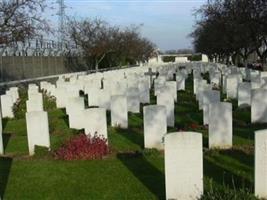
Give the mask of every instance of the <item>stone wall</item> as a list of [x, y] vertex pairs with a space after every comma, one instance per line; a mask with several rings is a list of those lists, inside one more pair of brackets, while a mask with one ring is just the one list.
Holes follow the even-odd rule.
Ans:
[[0, 82], [6, 82], [10, 81], [28, 79], [40, 77], [73, 72], [84, 71], [88, 69], [84, 63], [83, 65], [82, 59], [77, 57], [61, 57], [63, 56], [54, 57], [44, 56], [46, 57], [38, 56], [4, 56], [0, 58]]

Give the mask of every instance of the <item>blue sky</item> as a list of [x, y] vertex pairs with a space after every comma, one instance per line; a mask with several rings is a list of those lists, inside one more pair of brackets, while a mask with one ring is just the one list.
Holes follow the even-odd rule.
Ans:
[[192, 31], [192, 27], [195, 19], [192, 13], [194, 9], [198, 8], [206, 2], [206, 0], [108, 0], [64, 0], [67, 7], [66, 11], [67, 15], [78, 17], [98, 17], [111, 23], [123, 27], [133, 24], [143, 24], [141, 31], [142, 35], [152, 41], [162, 50], [189, 48], [191, 47], [191, 39], [186, 36]]

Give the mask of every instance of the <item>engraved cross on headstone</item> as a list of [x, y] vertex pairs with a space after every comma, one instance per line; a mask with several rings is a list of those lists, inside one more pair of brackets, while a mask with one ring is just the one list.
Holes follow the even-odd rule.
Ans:
[[144, 75], [149, 76], [150, 76], [150, 82], [151, 86], [153, 82], [153, 75], [154, 75], [158, 74], [156, 72], [152, 72], [152, 70], [153, 69], [149, 68], [148, 72], [145, 72]]

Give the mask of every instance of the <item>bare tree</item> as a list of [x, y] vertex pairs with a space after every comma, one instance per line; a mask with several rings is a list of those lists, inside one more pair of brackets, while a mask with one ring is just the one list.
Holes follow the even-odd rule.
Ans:
[[87, 19], [81, 20], [71, 19], [68, 23], [69, 32], [69, 37], [82, 51], [85, 57], [92, 61], [91, 64], [98, 70], [100, 64], [116, 65], [120, 65], [128, 63], [131, 64], [135, 63], [139, 61], [143, 61], [147, 60], [151, 53], [153, 52], [155, 45], [146, 39], [141, 37], [139, 32], [137, 26], [129, 27], [123, 30], [116, 26], [113, 26], [102, 20], [98, 19]]
[[41, 16], [42, 11], [46, 8], [45, 0], [1, 0], [0, 3], [0, 45], [7, 45], [13, 42], [22, 41], [22, 42], [39, 34], [41, 30], [50, 31], [47, 21]]

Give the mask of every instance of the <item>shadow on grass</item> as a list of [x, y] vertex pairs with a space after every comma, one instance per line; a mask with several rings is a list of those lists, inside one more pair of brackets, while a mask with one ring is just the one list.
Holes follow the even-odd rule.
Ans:
[[159, 199], [165, 199], [165, 177], [163, 173], [155, 167], [140, 153], [120, 153], [122, 154], [117, 154], [117, 158], [125, 165], [140, 182], [150, 191]]
[[111, 125], [111, 111], [107, 110], [106, 113], [107, 125]]
[[144, 148], [144, 135], [140, 133], [138, 129], [134, 128], [129, 128], [127, 129], [119, 129], [117, 130], [117, 134], [121, 135], [122, 136], [128, 140], [129, 141], [141, 147], [142, 148]]
[[8, 122], [8, 119], [6, 118], [2, 118], [2, 128], [4, 131]]
[[230, 188], [231, 189], [235, 190], [240, 189], [246, 189], [252, 192], [253, 190], [253, 183], [249, 180], [246, 178], [235, 174], [228, 170], [223, 168], [204, 157], [204, 175], [214, 180], [217, 184], [222, 186], [225, 187], [225, 186]]
[[1, 135], [3, 136], [3, 142], [4, 150], [5, 150], [8, 144], [11, 137], [11, 134], [5, 134]]
[[224, 155], [229, 156], [239, 161], [245, 165], [246, 165], [253, 168], [254, 166], [254, 158], [253, 153], [249, 154], [244, 152], [244, 151], [237, 149], [230, 149], [232, 150], [228, 150], [220, 151], [220, 154]]
[[5, 192], [8, 181], [9, 176], [12, 163], [12, 158], [4, 157], [0, 157], [0, 193], [1, 199], [4, 199]]

